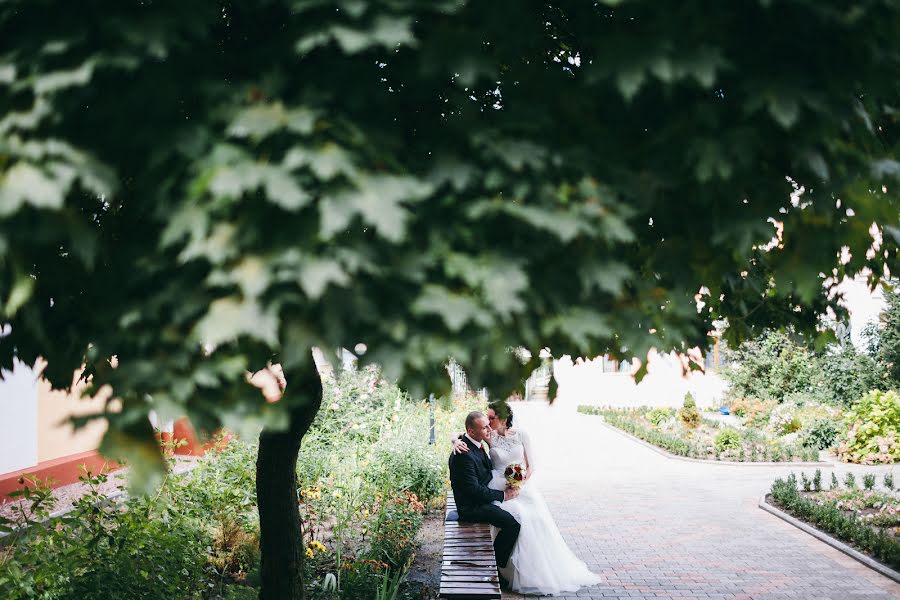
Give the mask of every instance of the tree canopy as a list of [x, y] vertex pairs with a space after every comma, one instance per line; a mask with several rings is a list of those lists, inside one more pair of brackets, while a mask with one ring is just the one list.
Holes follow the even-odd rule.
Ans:
[[205, 428], [257, 418], [277, 427], [293, 399], [267, 404], [244, 376], [274, 358], [284, 366], [288, 382], [312, 365], [310, 347], [368, 346], [363, 360], [376, 362], [415, 394], [447, 386], [442, 366], [450, 355], [466, 368], [472, 382], [502, 390], [520, 381], [522, 370], [509, 347], [642, 357], [652, 345], [662, 350], [705, 344], [713, 321], [723, 320], [733, 341], [772, 324], [813, 332], [821, 313], [841, 310], [827, 282], [868, 269], [875, 280], [896, 267], [900, 229], [897, 103], [900, 86], [900, 13], [895, 0], [825, 3], [810, 0], [540, 2], [304, 0], [78, 3], [6, 0], [0, 6], [0, 305], [11, 332], [0, 340], [0, 366], [45, 356], [49, 381], [59, 388], [70, 384], [72, 371], [85, 363], [94, 389], [109, 384], [123, 409], [111, 414], [105, 449], [139, 458], [150, 446], [143, 419], [149, 409], [186, 414]]

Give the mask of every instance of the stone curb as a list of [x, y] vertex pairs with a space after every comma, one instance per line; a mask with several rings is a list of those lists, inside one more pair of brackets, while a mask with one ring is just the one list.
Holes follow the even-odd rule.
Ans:
[[758, 505], [761, 509], [781, 519], [850, 557], [894, 581], [900, 584], [900, 573], [881, 563], [824, 532], [798, 519], [774, 506], [766, 501], [766, 494], [760, 498]]
[[751, 462], [725, 461], [693, 458], [676, 455], [656, 446], [629, 433], [607, 423], [601, 415], [584, 415], [589, 416], [599, 417], [602, 425], [608, 429], [628, 438], [669, 459], [693, 463], [726, 466], [751, 467], [791, 467], [789, 468], [804, 467], [835, 468], [836, 464], [829, 462], [791, 462], [787, 461], [777, 462]]

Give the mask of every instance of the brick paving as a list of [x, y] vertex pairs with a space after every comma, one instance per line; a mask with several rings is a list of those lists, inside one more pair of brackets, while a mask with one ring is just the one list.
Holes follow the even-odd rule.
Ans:
[[[606, 578], [603, 583], [563, 598], [592, 599], [627, 598], [737, 600], [785, 599], [834, 600], [869, 599], [900, 599], [900, 585], [877, 573], [757, 507], [757, 503], [775, 477], [788, 475], [790, 467], [748, 467], [700, 464], [668, 459], [601, 425], [596, 418], [542, 405], [517, 405], [516, 417], [534, 441], [538, 472], [534, 481], [540, 485], [561, 531], [573, 550], [596, 572]], [[504, 599], [522, 598], [516, 594], [505, 593]], [[824, 477], [830, 478], [830, 469], [823, 469]]]

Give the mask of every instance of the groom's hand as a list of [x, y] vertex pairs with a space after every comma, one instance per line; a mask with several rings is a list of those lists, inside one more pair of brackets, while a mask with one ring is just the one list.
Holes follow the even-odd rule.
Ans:
[[504, 492], [504, 501], [508, 501], [516, 498], [519, 494], [519, 490], [516, 488], [507, 488]]

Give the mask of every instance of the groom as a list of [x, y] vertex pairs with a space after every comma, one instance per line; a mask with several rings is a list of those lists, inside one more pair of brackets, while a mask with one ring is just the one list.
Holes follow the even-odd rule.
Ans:
[[509, 488], [504, 491], [489, 489], [488, 484], [492, 478], [490, 459], [482, 446], [482, 441], [490, 437], [490, 429], [487, 418], [483, 413], [475, 411], [468, 414], [465, 422], [466, 433], [462, 438], [471, 451], [451, 455], [449, 462], [451, 485], [461, 521], [486, 522], [500, 529], [494, 541], [494, 549], [497, 563], [500, 568], [506, 567], [520, 531], [520, 524], [513, 516], [492, 502], [497, 501], [501, 502], [510, 500], [518, 496], [518, 490]]

